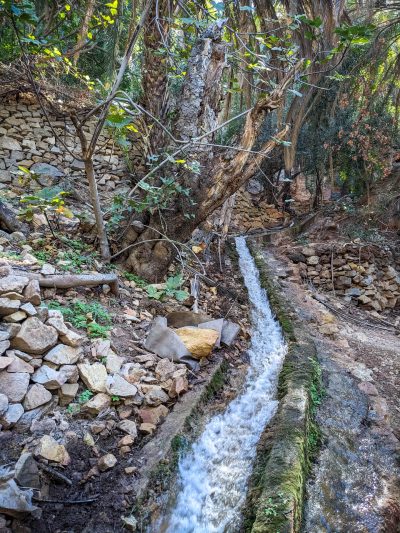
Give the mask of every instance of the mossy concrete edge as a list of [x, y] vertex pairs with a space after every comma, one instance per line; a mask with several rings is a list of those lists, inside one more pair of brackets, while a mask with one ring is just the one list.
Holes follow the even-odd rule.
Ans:
[[247, 242], [259, 271], [261, 285], [267, 292], [271, 306], [281, 325], [284, 336], [288, 346], [288, 350], [279, 379], [278, 392], [280, 403], [275, 417], [263, 433], [258, 446], [256, 459], [248, 490], [243, 529], [246, 533], [294, 533], [299, 531], [301, 527], [306, 480], [320, 440], [319, 430], [313, 418], [322, 393], [320, 368], [316, 356], [316, 350], [313, 342], [309, 340], [296, 314], [288, 302], [284, 301], [277, 284], [255, 242]]

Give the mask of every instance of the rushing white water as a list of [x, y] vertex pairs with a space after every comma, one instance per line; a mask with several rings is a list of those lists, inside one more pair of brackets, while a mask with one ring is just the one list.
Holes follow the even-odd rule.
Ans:
[[277, 381], [286, 350], [280, 327], [273, 316], [264, 290], [260, 286], [258, 270], [248, 249], [244, 238], [237, 238], [236, 245], [240, 260], [240, 267], [252, 305], [252, 325], [251, 346], [249, 351], [250, 365], [242, 393], [231, 402], [225, 412], [214, 417], [209, 421], [200, 437], [194, 444], [190, 453], [181, 459], [179, 466], [180, 488], [176, 504], [169, 518], [167, 533], [194, 533], [237, 532], [241, 519], [241, 510], [245, 500], [247, 484], [255, 457], [257, 443], [263, 430], [274, 414], [277, 406], [276, 395]]

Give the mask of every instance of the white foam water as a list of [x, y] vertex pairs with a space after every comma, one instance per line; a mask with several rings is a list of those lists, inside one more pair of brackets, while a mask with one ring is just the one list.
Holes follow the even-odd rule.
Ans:
[[280, 326], [274, 318], [265, 291], [260, 284], [258, 270], [250, 253], [244, 238], [238, 237], [236, 241], [240, 267], [248, 292], [252, 308], [251, 312], [252, 324], [251, 345], [249, 350], [250, 364], [242, 393], [232, 401], [224, 412], [211, 418], [200, 437], [194, 444], [190, 452], [179, 461], [179, 490], [175, 506], [168, 519], [167, 533], [229, 533], [238, 531], [241, 521], [241, 510], [245, 501], [247, 485], [255, 457], [257, 444], [262, 432], [275, 413], [277, 406], [276, 394], [278, 377], [286, 351], [286, 346], [283, 339]]

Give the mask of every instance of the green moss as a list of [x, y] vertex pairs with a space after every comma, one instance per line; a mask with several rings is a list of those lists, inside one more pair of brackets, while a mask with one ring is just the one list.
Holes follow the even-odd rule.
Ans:
[[301, 325], [295, 314], [274, 283], [263, 258], [256, 250], [254, 244], [249, 245], [260, 273], [260, 283], [267, 292], [271, 306], [282, 326], [282, 330], [288, 345], [288, 350], [279, 379], [278, 388], [279, 407], [273, 421], [264, 432], [258, 446], [256, 459], [248, 493], [243, 531], [253, 533], [284, 533], [300, 530], [302, 517], [305, 484], [314, 458], [321, 441], [321, 435], [314, 418], [316, 410], [323, 396], [321, 372], [316, 356], [315, 346], [302, 331]]

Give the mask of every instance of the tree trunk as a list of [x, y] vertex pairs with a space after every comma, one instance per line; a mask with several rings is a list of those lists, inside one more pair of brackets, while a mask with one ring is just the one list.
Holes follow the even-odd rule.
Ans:
[[86, 176], [88, 180], [92, 203], [96, 221], [97, 234], [99, 241], [101, 255], [102, 259], [108, 262], [111, 256], [108, 241], [104, 220], [99, 198], [92, 157], [84, 160]]
[[85, 13], [78, 35], [76, 44], [73, 55], [73, 64], [76, 66], [80, 56], [88, 31], [90, 20], [93, 14], [95, 4], [94, 0], [87, 0]]

